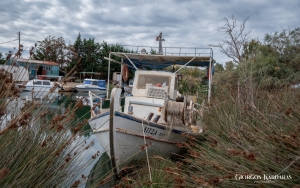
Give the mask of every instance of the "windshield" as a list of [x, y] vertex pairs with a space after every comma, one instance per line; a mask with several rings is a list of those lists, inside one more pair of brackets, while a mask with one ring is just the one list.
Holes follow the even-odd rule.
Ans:
[[160, 84], [160, 86], [169, 86], [170, 84], [171, 77], [170, 76], [160, 75], [154, 75], [144, 74], [140, 74], [138, 75], [138, 79], [137, 88], [140, 89], [144, 89], [146, 88], [146, 84], [153, 84], [155, 87], [158, 84]]
[[33, 84], [36, 85], [42, 85], [42, 82], [40, 81], [33, 81]]
[[43, 85], [50, 85], [50, 82], [48, 81], [43, 81]]
[[84, 80], [83, 84], [90, 84], [92, 82], [89, 80]]

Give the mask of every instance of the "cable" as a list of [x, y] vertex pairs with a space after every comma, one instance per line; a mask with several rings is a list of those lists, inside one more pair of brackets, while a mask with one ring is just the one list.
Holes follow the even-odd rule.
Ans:
[[16, 39], [9, 41], [0, 43], [1, 44], [7, 43], [18, 40], [20, 39]]
[[[149, 174], [150, 180], [152, 184], [152, 179], [151, 172], [149, 160], [148, 155], [148, 149], [147, 151], [148, 146], [145, 138], [145, 131], [143, 122], [143, 118], [142, 121], [142, 128], [144, 141], [145, 145], [146, 153], [147, 161]], [[151, 183], [151, 187], [152, 187], [152, 185]]]

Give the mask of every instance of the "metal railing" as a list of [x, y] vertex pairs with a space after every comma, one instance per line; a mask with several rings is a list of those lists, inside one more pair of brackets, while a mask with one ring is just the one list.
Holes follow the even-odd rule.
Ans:
[[204, 56], [213, 57], [213, 49], [211, 48], [205, 48], [185, 47], [163, 47], [163, 54], [158, 54], [159, 52], [159, 48], [157, 47], [147, 46], [143, 46], [123, 45], [119, 45], [124, 48], [117, 48], [117, 50], [116, 51], [112, 50], [111, 52], [123, 52], [132, 53], [143, 54], [162, 55], [170, 55], [189, 56]]

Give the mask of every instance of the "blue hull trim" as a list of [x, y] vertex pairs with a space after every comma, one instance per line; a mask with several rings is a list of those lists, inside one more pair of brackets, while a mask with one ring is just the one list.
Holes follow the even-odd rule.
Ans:
[[103, 113], [90, 119], [89, 122], [96, 119], [109, 115], [109, 111], [104, 113]]
[[[158, 125], [160, 124], [155, 123], [140, 119], [141, 118], [137, 118], [133, 116], [120, 112], [115, 112], [115, 115], [127, 119], [140, 123], [142, 123], [143, 120], [143, 123], [153, 127], [158, 128], [164, 130], [166, 130], [166, 127], [164, 126]], [[179, 134], [185, 133], [183, 132], [178, 130], [172, 129], [172, 132]]]
[[[132, 121], [139, 122], [137, 123], [142, 123], [143, 120], [143, 123], [153, 127], [158, 128], [162, 130], [166, 130], [166, 127], [158, 124], [156, 123], [151, 122], [132, 116], [131, 115], [116, 111], [115, 114], [115, 115], [123, 118], [128, 119]], [[110, 111], [106, 112], [90, 119], [89, 122], [91, 122], [93, 120], [106, 116], [110, 114], [109, 112]], [[175, 133], [180, 134], [185, 133], [185, 132], [173, 129], [172, 128], [172, 132]]]

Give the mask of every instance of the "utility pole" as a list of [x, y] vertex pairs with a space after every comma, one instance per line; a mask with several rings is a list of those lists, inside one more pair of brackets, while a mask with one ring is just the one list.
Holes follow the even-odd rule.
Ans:
[[[20, 53], [20, 32], [19, 30], [18, 36], [19, 42], [19, 46], [18, 50]], [[19, 56], [20, 58], [20, 55]]]
[[23, 45], [20, 44], [20, 30], [18, 33], [19, 45], [17, 53], [15, 55], [19, 57], [21, 57], [21, 53], [23, 50]]

